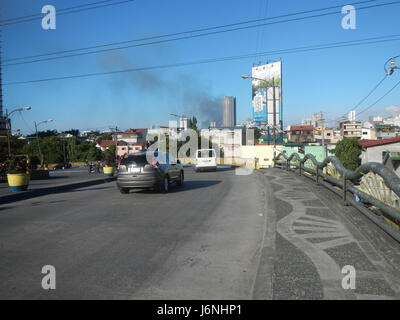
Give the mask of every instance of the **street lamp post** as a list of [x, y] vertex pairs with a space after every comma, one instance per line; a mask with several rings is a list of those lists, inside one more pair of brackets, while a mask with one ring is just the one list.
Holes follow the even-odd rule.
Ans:
[[8, 144], [8, 152], [9, 158], [11, 155], [11, 150], [10, 137], [11, 125], [10, 116], [15, 112], [17, 112], [31, 109], [31, 107], [22, 107], [24, 108], [19, 108], [15, 109], [10, 112], [6, 109], [6, 125]]
[[40, 155], [41, 169], [43, 166], [43, 156], [41, 152], [40, 146], [40, 142], [39, 140], [37, 128], [40, 124], [52, 122], [54, 120], [50, 119], [47, 119], [49, 120], [45, 120], [38, 123], [34, 122], [35, 127], [35, 131], [38, 145], [39, 157]]

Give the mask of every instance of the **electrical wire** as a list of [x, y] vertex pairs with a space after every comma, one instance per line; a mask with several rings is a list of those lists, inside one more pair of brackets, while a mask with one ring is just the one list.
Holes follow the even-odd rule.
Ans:
[[[257, 57], [268, 56], [279, 54], [287, 54], [305, 52], [335, 48], [380, 43], [391, 41], [399, 41], [400, 39], [399, 35], [395, 35], [399, 38], [389, 39], [384, 39], [392, 36], [377, 37], [366, 39], [348, 41], [324, 44], [286, 49], [260, 53], [253, 53], [249, 54], [226, 57], [205, 59], [201, 60], [161, 65], [146, 67], [142, 67], [119, 70], [104, 72], [91, 73], [67, 76], [63, 76], [41, 79], [5, 83], [2, 85], [15, 85], [60, 80], [107, 75], [122, 73], [142, 71], [158, 69], [164, 69], [176, 67], [194, 65], [210, 63], [245, 59]], [[383, 40], [365, 41], [372, 39], [381, 39]]]
[[[209, 32], [193, 35], [193, 33], [196, 33], [213, 30], [235, 26], [285, 17], [314, 12], [327, 10], [340, 7], [341, 6], [334, 6], [332, 7], [324, 8], [305, 11], [267, 18], [260, 19], [230, 24], [187, 31], [143, 38], [105, 44], [94, 46], [68, 50], [54, 52], [17, 58], [4, 59], [3, 62], [31, 59], [45, 56], [62, 54], [105, 47], [124, 44], [158, 39], [188, 34], [188, 36], [181, 37], [170, 39], [155, 41], [139, 44], [93, 51], [55, 57], [28, 61], [23, 62], [3, 64], [3, 66], [10, 66], [28, 63], [32, 63], [51, 60], [71, 57], [117, 50], [157, 44], [206, 36], [252, 28], [258, 28], [264, 26], [302, 20], [329, 15], [337, 14], [342, 12], [333, 12], [317, 15], [302, 17], [300, 18], [283, 20], [269, 23], [253, 25], [211, 32]], [[376, 7], [396, 4], [400, 3], [399, 1], [388, 3], [359, 8], [358, 10], [375, 8]], [[354, 3], [352, 5], [375, 1], [377, 0], [371, 0]]]
[[376, 90], [384, 81], [387, 77], [388, 76], [386, 73], [385, 75], [378, 83], [363, 99], [353, 108], [352, 108], [345, 113], [341, 116], [337, 118], [330, 120], [326, 121], [329, 122], [335, 122], [341, 120], [341, 118], [345, 116], [346, 113], [352, 111], [352, 110], [356, 110], [367, 98], [371, 96], [372, 93], [376, 91]]
[[358, 115], [359, 115], [370, 109], [383, 99], [397, 87], [400, 85], [400, 81], [398, 81], [395, 85], [382, 96], [377, 100], [373, 103], [358, 113]]
[[[63, 15], [80, 12], [94, 9], [112, 6], [126, 3], [136, 1], [134, 0], [127, 0], [109, 3], [90, 7], [89, 8], [75, 9], [77, 8], [85, 6], [107, 2], [111, 1], [113, 0], [109, 0], [105, 1], [100, 1], [95, 3], [83, 5], [67, 8], [57, 10], [57, 16]], [[28, 22], [37, 20], [41, 20], [43, 18], [43, 14], [33, 14], [35, 15], [26, 16], [24, 16], [28, 18], [24, 19], [24, 17], [23, 17], [8, 19], [0, 21], [0, 27], [2, 27], [16, 24]], [[5, 23], [1, 23], [5, 21], [10, 21], [11, 20], [11, 22]], [[18, 20], [16, 21], [12, 21], [13, 20]], [[70, 11], [67, 10], [72, 10]]]

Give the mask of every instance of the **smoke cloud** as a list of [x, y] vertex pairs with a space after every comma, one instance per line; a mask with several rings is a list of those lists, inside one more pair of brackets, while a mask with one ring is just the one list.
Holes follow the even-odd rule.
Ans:
[[185, 109], [189, 111], [188, 113], [197, 117], [199, 123], [201, 128], [208, 128], [211, 121], [216, 122], [217, 126], [221, 125], [222, 121], [222, 97], [215, 97], [211, 95], [206, 92], [196, 91], [188, 89], [183, 93], [183, 98]]
[[[182, 113], [189, 117], [196, 116], [199, 128], [208, 128], [211, 121], [216, 122], [217, 126], [222, 124], [222, 97], [211, 94], [211, 89], [197, 80], [192, 74], [182, 74], [173, 79], [168, 81], [164, 81], [162, 73], [158, 70], [151, 71], [147, 70], [145, 71], [139, 71], [123, 73], [116, 75], [112, 78], [112, 85], [115, 90], [122, 90], [128, 88], [134, 88], [144, 92], [162, 94], [165, 99], [160, 103], [165, 103], [166, 112], [165, 113], [166, 119], [170, 113]], [[108, 53], [99, 58], [99, 66], [107, 71], [138, 68], [138, 66], [150, 65], [152, 64], [141, 62], [133, 63], [125, 56], [119, 53]]]

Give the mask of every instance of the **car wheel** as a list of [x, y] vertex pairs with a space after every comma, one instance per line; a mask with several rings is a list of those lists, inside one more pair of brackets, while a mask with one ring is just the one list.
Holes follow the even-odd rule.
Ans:
[[120, 188], [119, 190], [121, 194], [128, 194], [129, 193], [129, 189], [124, 188]]
[[178, 179], [176, 183], [177, 185], [178, 186], [182, 186], [184, 182], [184, 175], [182, 171], [180, 172], [180, 176], [179, 181]]
[[168, 176], [165, 176], [163, 179], [161, 186], [161, 192], [166, 193], [168, 192], [169, 188], [169, 180]]

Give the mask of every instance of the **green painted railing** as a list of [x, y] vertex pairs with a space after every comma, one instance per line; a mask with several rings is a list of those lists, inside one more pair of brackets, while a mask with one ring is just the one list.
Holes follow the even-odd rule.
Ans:
[[[344, 205], [352, 205], [383, 229], [400, 243], [400, 209], [391, 206], [370, 194], [363, 191], [356, 187], [363, 175], [372, 172], [382, 178], [385, 185], [400, 198], [400, 179], [394, 171], [380, 163], [374, 162], [369, 162], [360, 166], [354, 171], [346, 169], [338, 158], [334, 156], [327, 157], [323, 162], [318, 162], [313, 155], [307, 154], [302, 157], [296, 152], [288, 156], [284, 153], [280, 153], [274, 159], [274, 167], [276, 167], [290, 171], [298, 171], [299, 175], [303, 175], [313, 178], [317, 183], [324, 186], [342, 197]], [[337, 173], [337, 177], [324, 173], [329, 164], [332, 164]], [[380, 209], [378, 214], [369, 209], [368, 205], [372, 205]], [[311, 166], [305, 166], [307, 161], [311, 161]], [[360, 200], [356, 200], [355, 194]]]

